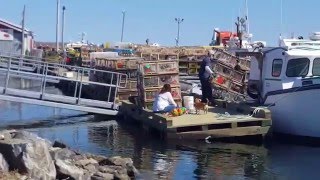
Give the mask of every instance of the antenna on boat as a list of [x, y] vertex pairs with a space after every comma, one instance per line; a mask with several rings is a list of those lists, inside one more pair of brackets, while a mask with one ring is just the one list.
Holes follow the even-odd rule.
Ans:
[[245, 0], [245, 6], [246, 16], [245, 14], [246, 22], [246, 26], [247, 34], [249, 35], [250, 34], [249, 27], [249, 16], [248, 11], [249, 13], [248, 8], [248, 0]]
[[280, 31], [279, 42], [279, 46], [281, 46], [282, 35], [283, 27], [283, 0], [280, 0]]
[[281, 15], [280, 13], [281, 19], [280, 18], [281, 22], [280, 21], [281, 25], [280, 23], [281, 27], [280, 26], [281, 30], [280, 30], [282, 34], [283, 26], [283, 0], [280, 0], [281, 4], [281, 13], [280, 11]]

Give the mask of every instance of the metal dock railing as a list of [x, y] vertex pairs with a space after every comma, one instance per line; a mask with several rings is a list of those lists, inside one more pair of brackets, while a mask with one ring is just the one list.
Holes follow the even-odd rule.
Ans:
[[[0, 75], [5, 76], [5, 81], [0, 82], [0, 99], [3, 100], [15, 101], [25, 103], [35, 104], [56, 107], [69, 109], [88, 112], [102, 114], [113, 115], [117, 114], [118, 105], [116, 103], [116, 98], [118, 90], [122, 85], [126, 86], [127, 79], [127, 75], [120, 73], [73, 66], [56, 63], [50, 63], [39, 60], [22, 58], [14, 56], [0, 55]], [[73, 84], [74, 86], [72, 95], [53, 94], [46, 91], [46, 87], [52, 83], [62, 83], [67, 84]], [[26, 89], [23, 89], [12, 86], [11, 78], [17, 78], [15, 79], [37, 81], [41, 84], [38, 91]], [[82, 96], [84, 87], [90, 87], [93, 89], [100, 89], [97, 87], [101, 87], [107, 90], [103, 92], [92, 92], [95, 93], [102, 93], [103, 99], [83, 98]], [[101, 73], [111, 81], [108, 83], [103, 83], [91, 81], [89, 77], [94, 75], [97, 72]]]

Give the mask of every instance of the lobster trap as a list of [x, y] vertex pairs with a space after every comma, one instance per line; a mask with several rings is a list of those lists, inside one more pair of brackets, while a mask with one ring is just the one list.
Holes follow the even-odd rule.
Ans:
[[218, 63], [214, 65], [213, 69], [214, 69], [215, 76], [211, 80], [212, 86], [213, 84], [214, 93], [213, 93], [216, 99], [217, 98], [233, 102], [238, 102], [245, 101], [246, 95], [246, 90], [247, 86], [245, 81], [247, 78], [246, 76], [248, 75], [246, 71], [238, 71], [231, 67], [219, 62]]

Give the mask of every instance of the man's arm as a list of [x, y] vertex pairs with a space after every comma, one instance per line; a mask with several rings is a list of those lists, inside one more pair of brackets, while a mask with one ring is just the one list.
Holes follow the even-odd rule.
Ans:
[[207, 58], [205, 62], [206, 62], [205, 65], [205, 71], [210, 74], [213, 74], [213, 70], [212, 72], [210, 65], [211, 67], [211, 62], [210, 58]]
[[213, 74], [213, 72], [209, 66], [205, 66], [205, 69], [207, 73], [212, 74]]

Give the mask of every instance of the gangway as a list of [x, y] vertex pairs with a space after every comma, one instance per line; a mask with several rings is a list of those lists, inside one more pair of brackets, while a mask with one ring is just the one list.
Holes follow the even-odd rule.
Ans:
[[[5, 76], [5, 81], [0, 83], [0, 100], [13, 101], [17, 102], [61, 108], [87, 112], [92, 113], [110, 115], [117, 115], [119, 105], [116, 102], [117, 90], [126, 86], [127, 80], [127, 75], [120, 73], [80, 67], [76, 66], [72, 66], [56, 63], [50, 63], [32, 59], [21, 58], [6, 56], [0, 54], [1, 63], [3, 63], [0, 67], [0, 75]], [[11, 78], [39, 81], [41, 85], [38, 91], [18, 88], [11, 85], [10, 82]], [[45, 90], [51, 84], [56, 84], [62, 82], [65, 84], [71, 84], [74, 86], [72, 95], [53, 94]], [[100, 89], [96, 87], [101, 87], [106, 91], [100, 92], [92, 92], [95, 93], [103, 93], [103, 100], [91, 98], [83, 98], [83, 90], [89, 87], [92, 89]], [[110, 82], [106, 83], [91, 81], [89, 76], [93, 76], [96, 72], [103, 73], [103, 76]], [[26, 66], [31, 67], [35, 67], [33, 71], [26, 70]], [[68, 77], [64, 76], [66, 71], [67, 72], [72, 75]]]

